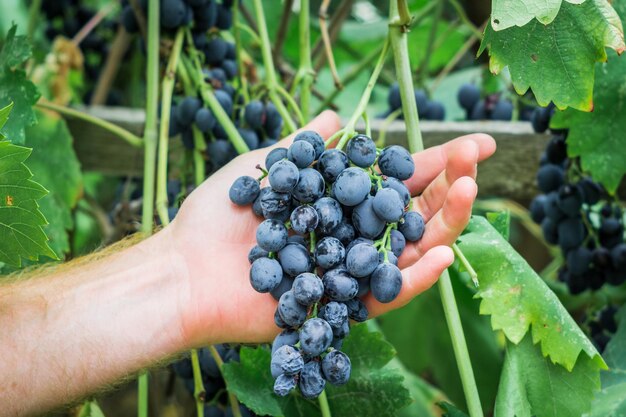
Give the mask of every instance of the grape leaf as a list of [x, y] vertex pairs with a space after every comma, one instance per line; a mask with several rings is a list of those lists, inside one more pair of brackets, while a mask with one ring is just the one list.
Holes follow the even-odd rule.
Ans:
[[[494, 30], [503, 30], [513, 26], [523, 26], [535, 18], [541, 23], [546, 25], [552, 22], [557, 15], [562, 4], [562, 0], [493, 0], [492, 5], [491, 24]], [[580, 4], [586, 0], [566, 0], [574, 4]]]
[[[349, 415], [369, 416], [392, 415], [398, 410], [408, 405], [411, 401], [408, 390], [403, 386], [403, 375], [396, 369], [386, 366], [395, 354], [392, 346], [383, 340], [381, 334], [369, 332], [365, 324], [353, 326], [342, 350], [351, 357], [352, 373], [349, 383], [338, 388], [327, 383], [326, 391], [331, 413], [338, 416]], [[258, 415], [284, 416], [320, 416], [319, 406], [316, 401], [306, 400], [295, 392], [282, 399], [273, 394], [273, 379], [270, 373], [270, 352], [261, 346], [254, 349], [245, 347], [240, 351], [240, 363], [231, 362], [224, 365], [224, 376], [228, 389], [235, 393], [239, 400]]]
[[570, 372], [560, 365], [552, 363], [541, 352], [538, 346], [534, 345], [530, 335], [526, 335], [518, 345], [507, 342], [507, 350], [494, 414], [500, 417], [579, 417], [584, 412], [590, 409], [593, 393], [600, 388], [600, 378], [597, 366], [592, 359], [585, 355], [580, 355], [574, 369]]
[[496, 230], [488, 222], [485, 218], [473, 216], [468, 226], [457, 242], [463, 252], [480, 277], [480, 284], [476, 296], [481, 298], [480, 313], [490, 315], [493, 329], [502, 330], [507, 338], [515, 344], [520, 343], [530, 328], [533, 342], [540, 343], [543, 354], [571, 372], [582, 350], [590, 358], [598, 369], [606, 368], [606, 364], [591, 343], [578, 327], [556, 296], [528, 264]]
[[84, 403], [79, 412], [78, 417], [106, 417], [96, 401], [94, 400], [92, 401], [88, 401]]
[[510, 236], [510, 213], [507, 209], [506, 211], [494, 212], [490, 212], [486, 213], [486, 217], [490, 224], [508, 241]]
[[558, 108], [571, 107], [586, 111], [593, 109], [592, 95], [595, 63], [607, 60], [606, 47], [610, 47], [621, 53], [625, 48], [622, 25], [617, 14], [606, 0], [587, 0], [581, 4], [563, 3], [560, 12], [548, 26], [535, 20], [522, 27], [512, 27], [497, 32], [488, 24], [478, 54], [489, 48], [490, 69], [495, 75], [508, 65], [514, 89], [522, 95], [531, 88], [539, 104], [545, 107], [552, 100]]
[[0, 52], [0, 106], [5, 106], [13, 101], [14, 105], [11, 117], [0, 130], [0, 132], [10, 139], [14, 144], [23, 144], [25, 139], [24, 132], [24, 127], [34, 125], [37, 121], [32, 107], [38, 100], [40, 95], [36, 87], [27, 77], [25, 71], [21, 68], [25, 61], [29, 59], [32, 52], [26, 36], [16, 36], [17, 28], [14, 24], [9, 31]]
[[601, 380], [602, 390], [596, 393], [591, 410], [586, 416], [589, 417], [621, 417], [626, 415], [626, 307], [622, 307], [617, 313], [618, 329], [607, 345], [603, 355], [610, 370], [601, 372]]
[[68, 233], [73, 227], [72, 210], [76, 205], [82, 191], [82, 177], [79, 162], [73, 148], [72, 138], [64, 120], [51, 113], [46, 114], [38, 112], [39, 123], [35, 126], [26, 129], [26, 145], [34, 149], [27, 163], [34, 175], [33, 179], [37, 181], [50, 192], [39, 201], [41, 211], [50, 222], [44, 229], [50, 240], [50, 246], [57, 254], [61, 255], [68, 252], [70, 248]]
[[[0, 131], [4, 125], [5, 125], [7, 121], [12, 108], [13, 108], [13, 104], [12, 102], [0, 109]], [[0, 135], [0, 140], [1, 140], [5, 139], [4, 134], [3, 136], [1, 132]]]
[[626, 74], [626, 60], [612, 53], [608, 62], [597, 65], [595, 79], [596, 86], [593, 93], [594, 111], [589, 113], [584, 113], [571, 109], [561, 112], [556, 112], [551, 121], [551, 126], [557, 128], [569, 128], [567, 140], [568, 152], [571, 157], [580, 157], [582, 169], [586, 172], [590, 173], [595, 180], [601, 182], [609, 192], [615, 193], [626, 171], [626, 137], [623, 133], [626, 128], [626, 91], [623, 87], [623, 81]]

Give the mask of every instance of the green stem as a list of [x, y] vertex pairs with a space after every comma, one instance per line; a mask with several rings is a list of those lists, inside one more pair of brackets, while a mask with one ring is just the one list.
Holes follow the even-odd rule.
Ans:
[[175, 83], [176, 73], [178, 62], [182, 47], [184, 31], [181, 27], [177, 32], [168, 62], [162, 83], [161, 110], [161, 115], [159, 129], [159, 140], [158, 151], [157, 174], [156, 210], [163, 225], [169, 224], [169, 214], [167, 208], [168, 204], [167, 187], [168, 154], [169, 136], [170, 114], [173, 91]]
[[[448, 270], [444, 270], [438, 282], [439, 290], [459, 370], [470, 417], [482, 417], [483, 415], [477, 388], [458, 310]], [[419, 127], [419, 117], [416, 106], [410, 74], [410, 66], [406, 34], [402, 33], [402, 23], [399, 19], [396, 3], [392, 1], [390, 5], [390, 34], [400, 89], [407, 134], [409, 138], [409, 147], [411, 152], [423, 151], [424, 147]]]
[[453, 252], [454, 250], [455, 255], [463, 265], [469, 274], [472, 281], [477, 288], [479, 283], [476, 271], [474, 269], [471, 264], [465, 256], [461, 250], [455, 242], [452, 246]]
[[239, 0], [235, 0], [232, 7], [233, 31], [235, 42], [238, 70], [239, 90], [243, 97], [245, 106], [250, 100], [248, 89], [247, 80], [245, 73], [245, 68], [242, 55], [243, 48], [241, 38], [241, 33], [239, 25]]
[[410, 22], [404, 22], [400, 20], [397, 11], [396, 2], [390, 1], [390, 23], [389, 34], [393, 51], [396, 72], [401, 98], [403, 114], [405, 119], [408, 144], [409, 149], [412, 153], [424, 150], [423, 141], [419, 127], [419, 119], [414, 92], [411, 70], [409, 59], [407, 34], [402, 28]]
[[261, 0], [253, 0], [261, 43], [260, 43], [265, 73], [266, 83], [269, 98], [273, 102], [281, 116], [289, 133], [295, 132], [297, 127], [286, 107], [285, 107], [276, 91], [278, 83], [271, 52], [271, 45], [267, 28], [262, 2]]
[[147, 417], [148, 415], [148, 372], [144, 372], [139, 375], [138, 380], [138, 417]]
[[324, 389], [318, 398], [318, 401], [320, 406], [321, 412], [322, 417], [332, 417], [325, 390]]
[[43, 109], [52, 110], [60, 114], [68, 116], [85, 121], [92, 124], [100, 127], [106, 130], [125, 141], [134, 147], [142, 147], [143, 143], [142, 139], [136, 135], [121, 127], [109, 122], [84, 112], [50, 102], [41, 99], [36, 105], [38, 107]]
[[33, 0], [29, 8], [28, 16], [27, 33], [28, 38], [32, 40], [37, 24], [38, 18], [39, 18], [42, 0]]
[[243, 23], [239, 22], [237, 26], [238, 26], [238, 28], [245, 31], [249, 36], [253, 38], [253, 39], [256, 43], [261, 44], [261, 39], [257, 33], [250, 27], [247, 25]]
[[362, 115], [363, 120], [365, 125], [365, 131], [367, 136], [371, 138], [371, 126], [369, 117], [366, 111]]
[[191, 349], [191, 359], [193, 375], [194, 387], [194, 396], [196, 405], [197, 417], [204, 417], [204, 405], [206, 393], [203, 384], [198, 352], [196, 349]]
[[355, 110], [348, 122], [344, 128], [344, 132], [337, 145], [337, 149], [342, 149], [355, 130], [356, 123], [365, 111], [370, 99], [371, 93], [375, 85], [379, 75], [384, 65], [387, 53], [389, 48], [390, 38], [387, 37], [375, 67], [372, 73], [367, 85]]
[[306, 124], [304, 115], [305, 113], [301, 112], [299, 107], [289, 92], [285, 90], [281, 85], [276, 85], [276, 90], [279, 94], [279, 95], [283, 97], [296, 116], [300, 125]]
[[196, 186], [199, 186], [204, 180], [206, 176], [205, 169], [205, 162], [203, 156], [203, 151], [206, 150], [206, 145], [205, 141], [204, 136], [200, 130], [194, 125], [192, 128], [194, 143], [194, 151], [193, 155], [194, 161], [194, 181]]
[[300, 103], [301, 108], [304, 115], [305, 121], [308, 121], [310, 114], [310, 109], [311, 93], [314, 75], [314, 71], [312, 65], [310, 39], [310, 17], [309, 0], [300, 0], [299, 29], [299, 57], [300, 59], [298, 73], [301, 74]]
[[382, 148], [385, 146], [386, 138], [386, 133], [389, 127], [402, 113], [402, 109], [400, 108], [390, 113], [383, 121], [380, 126], [379, 131], [379, 135], [376, 141], [376, 145], [378, 148]]
[[[232, 410], [233, 417], [242, 417], [239, 407], [238, 401], [235, 395], [230, 391], [228, 391], [229, 402]], [[223, 366], [224, 362], [223, 361], [215, 347], [211, 345], [208, 348], [217, 365], [220, 372], [223, 376]]]
[[453, 348], [457, 362], [470, 417], [482, 417], [483, 413], [471, 363], [463, 330], [448, 270], [444, 270], [439, 280], [438, 285], [446, 319], [452, 341]]

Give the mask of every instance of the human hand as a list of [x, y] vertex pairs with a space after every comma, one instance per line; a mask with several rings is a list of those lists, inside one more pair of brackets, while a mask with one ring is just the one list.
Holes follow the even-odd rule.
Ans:
[[[185, 271], [180, 279], [181, 286], [188, 294], [180, 307], [183, 336], [188, 347], [221, 342], [268, 342], [279, 332], [273, 319], [277, 303], [270, 294], [259, 294], [250, 286], [247, 254], [254, 245], [256, 228], [261, 221], [249, 207], [238, 207], [231, 202], [228, 196], [229, 187], [237, 177], [244, 175], [258, 177], [260, 173], [253, 167], [263, 163], [268, 152], [275, 147], [288, 147], [293, 135], [271, 148], [261, 149], [239, 156], [213, 175], [186, 199], [173, 223], [165, 231], [172, 240], [172, 248], [184, 264], [176, 270]], [[439, 276], [455, 259], [450, 246], [457, 238], [468, 222], [477, 190], [475, 180], [477, 163], [489, 157], [495, 150], [495, 142], [487, 135], [474, 133], [413, 155], [416, 168], [414, 176], [405, 182], [414, 198], [414, 209], [421, 213], [426, 223], [424, 236], [419, 242], [407, 244], [398, 264], [403, 273], [402, 291], [392, 303], [380, 304], [370, 294], [364, 300], [372, 317], [401, 306], [434, 284]], [[325, 139], [340, 129], [340, 120], [334, 112], [324, 112], [303, 129], [318, 131]]]

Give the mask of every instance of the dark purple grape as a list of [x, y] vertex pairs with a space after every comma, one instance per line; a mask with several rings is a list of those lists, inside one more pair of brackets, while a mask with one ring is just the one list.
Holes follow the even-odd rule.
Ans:
[[330, 383], [337, 386], [346, 384], [350, 378], [351, 368], [351, 363], [349, 358], [345, 353], [335, 350], [327, 354], [322, 361], [322, 369], [326, 380]]
[[345, 249], [339, 240], [333, 237], [325, 237], [317, 243], [315, 251], [315, 258], [318, 266], [324, 269], [334, 268], [344, 262], [345, 256]]
[[258, 182], [256, 179], [249, 176], [241, 176], [233, 183], [229, 190], [229, 197], [232, 202], [237, 205], [242, 206], [248, 205], [253, 203], [260, 193], [260, 187]]
[[302, 141], [293, 142], [288, 149], [287, 158], [292, 162], [299, 168], [305, 168], [312, 164], [315, 159], [315, 150], [313, 146], [308, 141], [300, 140]]
[[476, 104], [480, 99], [480, 90], [477, 86], [467, 83], [469, 84], [463, 84], [459, 90], [457, 97], [460, 106], [469, 112]]
[[400, 292], [402, 285], [402, 276], [398, 267], [390, 263], [380, 263], [371, 275], [370, 286], [372, 294], [376, 300], [382, 303], [388, 303], [394, 300]]
[[275, 163], [279, 161], [287, 158], [288, 149], [284, 148], [280, 147], [281, 148], [276, 148], [270, 151], [266, 157], [265, 162], [266, 169], [269, 170]]
[[274, 191], [286, 193], [292, 191], [298, 182], [300, 174], [297, 166], [290, 161], [286, 160], [280, 160], [273, 164], [269, 170], [268, 179], [271, 186]]
[[293, 292], [296, 299], [301, 305], [309, 306], [319, 301], [322, 297], [324, 293], [324, 286], [322, 281], [316, 274], [306, 272], [297, 276], [293, 284]]
[[296, 135], [294, 139], [294, 143], [301, 141], [305, 141], [312, 145], [315, 151], [315, 160], [319, 159], [321, 155], [325, 150], [325, 146], [323, 138], [315, 131], [301, 131]]
[[300, 203], [312, 203], [323, 197], [325, 190], [325, 184], [323, 178], [319, 172], [312, 168], [306, 168], [299, 171], [299, 178], [295, 187], [293, 190], [293, 195]]
[[334, 182], [339, 174], [344, 170], [349, 167], [349, 161], [347, 156], [343, 151], [336, 149], [330, 149], [323, 152], [319, 158], [317, 165], [317, 168], [320, 172], [325, 180], [329, 182]]
[[373, 208], [373, 197], [369, 197], [366, 199], [353, 210], [352, 217], [352, 224], [362, 237], [373, 239], [377, 238], [383, 231], [385, 227], [385, 221], [379, 218], [376, 214]]
[[358, 278], [368, 276], [375, 270], [378, 265], [378, 251], [374, 246], [366, 243], [361, 243], [352, 247], [346, 255], [346, 267], [351, 275]]
[[278, 259], [283, 270], [287, 274], [294, 277], [311, 270], [313, 266], [307, 249], [299, 244], [286, 244], [278, 253]]
[[381, 171], [384, 175], [394, 177], [400, 180], [407, 180], [413, 175], [415, 167], [411, 154], [403, 147], [396, 145], [385, 147], [378, 158], [378, 164]]
[[350, 167], [341, 172], [334, 183], [333, 182], [332, 190], [335, 197], [341, 204], [348, 206], [356, 206], [365, 200], [371, 189], [371, 181], [369, 175], [361, 169], [356, 167]]
[[302, 205], [293, 210], [290, 217], [291, 225], [292, 230], [301, 235], [305, 235], [315, 230], [319, 222], [319, 216], [317, 212], [313, 206], [306, 206]]
[[347, 145], [346, 153], [350, 161], [359, 167], [366, 168], [374, 164], [377, 155], [376, 150], [376, 146], [373, 140], [369, 137], [363, 134], [359, 134], [350, 139]]
[[276, 260], [268, 258], [259, 258], [253, 262], [250, 272], [250, 281], [253, 288], [260, 293], [266, 293], [272, 290], [278, 286], [282, 280], [283, 274], [280, 264]]

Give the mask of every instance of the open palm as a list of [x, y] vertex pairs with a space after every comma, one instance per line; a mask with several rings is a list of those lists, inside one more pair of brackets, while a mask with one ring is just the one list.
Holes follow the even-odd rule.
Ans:
[[[259, 294], [250, 286], [248, 252], [255, 243], [256, 228], [262, 220], [253, 213], [250, 207], [239, 207], [230, 202], [228, 192], [233, 181], [242, 174], [257, 177], [261, 174], [254, 166], [263, 163], [267, 154], [272, 148], [255, 151], [239, 156], [212, 176], [188, 197], [172, 225], [173, 247], [184, 261], [185, 277], [181, 277], [181, 289], [188, 292], [189, 302], [182, 306], [183, 328], [187, 339], [194, 345], [222, 342], [269, 342], [279, 330], [274, 324], [273, 318], [277, 303], [269, 294]], [[432, 286], [444, 269], [453, 262], [453, 254], [450, 247], [468, 222], [477, 189], [474, 181], [477, 163], [489, 157], [495, 150], [495, 142], [488, 135], [476, 134], [463, 137], [413, 155], [416, 167], [414, 176], [405, 182], [414, 198], [414, 209], [420, 212], [427, 223], [424, 237], [417, 243], [408, 243], [399, 261], [399, 266], [403, 271], [403, 285], [401, 293], [391, 304], [380, 304], [369, 295], [365, 301], [372, 317], [405, 304], [418, 294]], [[304, 128], [316, 131], [326, 138], [340, 129], [340, 121], [335, 113], [324, 112]], [[286, 147], [292, 141], [290, 137], [275, 145]]]

